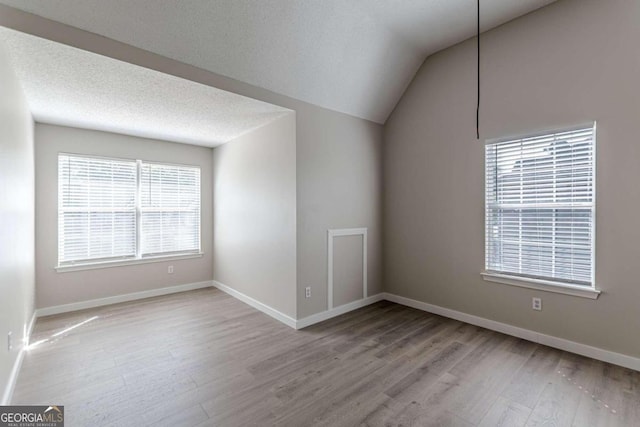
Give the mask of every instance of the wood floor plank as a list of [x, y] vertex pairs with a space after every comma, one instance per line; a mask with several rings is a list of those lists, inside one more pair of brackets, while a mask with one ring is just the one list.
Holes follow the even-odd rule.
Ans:
[[[527, 357], [510, 350], [514, 339], [509, 336], [504, 343], [486, 357], [477, 361], [476, 365], [464, 377], [460, 377], [460, 386], [455, 395], [449, 397], [449, 406], [458, 417], [474, 424], [481, 422], [488, 410], [497, 400], [502, 391], [526, 361]], [[450, 372], [456, 371], [454, 367]], [[491, 375], [486, 374], [491, 371]]]
[[431, 339], [450, 326], [447, 322], [433, 317], [428, 317], [420, 324], [419, 328], [399, 340], [392, 343], [379, 351], [375, 356], [388, 361], [390, 361], [406, 353], [411, 348], [429, 343]]
[[404, 395], [406, 400], [413, 400], [417, 393], [417, 389], [423, 389], [427, 388], [429, 384], [434, 382], [467, 353], [469, 349], [464, 344], [454, 341], [441, 351], [428, 359], [415, 370], [387, 389], [383, 392], [391, 398], [398, 399]]
[[509, 400], [503, 397], [499, 397], [494, 403], [487, 413], [483, 418], [478, 425], [480, 427], [524, 427], [532, 411], [532, 409], [518, 403]]
[[538, 401], [540, 395], [547, 384], [550, 378], [555, 376], [557, 368], [562, 352], [558, 350], [543, 346], [538, 346], [531, 356], [523, 366], [502, 394], [503, 397], [510, 401], [518, 403], [532, 409]]
[[595, 378], [594, 360], [567, 353], [563, 353], [557, 368], [556, 376], [550, 379], [542, 393], [527, 422], [526, 426], [572, 426], [578, 407], [583, 394], [583, 389], [592, 389]]
[[628, 373], [626, 369], [602, 362], [593, 362], [598, 373], [594, 380], [592, 388], [584, 387], [580, 402], [573, 422], [574, 426], [597, 427], [602, 427], [618, 423], [624, 423], [628, 425], [640, 425], [640, 398], [634, 393], [632, 381], [633, 376]]
[[448, 417], [449, 411], [449, 406], [448, 397], [455, 394], [456, 390], [460, 387], [460, 382], [458, 378], [450, 374], [445, 372], [436, 382], [424, 388], [418, 389], [419, 393], [416, 393], [415, 400], [407, 400], [391, 399], [381, 413], [377, 408], [364, 419], [370, 425], [398, 426], [416, 426], [421, 425], [428, 420], [436, 421]]

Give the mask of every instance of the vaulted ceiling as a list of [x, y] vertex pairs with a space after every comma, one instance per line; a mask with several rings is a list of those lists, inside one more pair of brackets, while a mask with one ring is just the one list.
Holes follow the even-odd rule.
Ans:
[[[430, 54], [473, 36], [476, 30], [476, 1], [470, 0], [150, 0], [0, 0], [3, 4], [95, 33], [241, 81], [320, 106], [377, 122], [384, 123], [425, 58]], [[482, 30], [487, 30], [550, 3], [556, 0], [481, 0]]]

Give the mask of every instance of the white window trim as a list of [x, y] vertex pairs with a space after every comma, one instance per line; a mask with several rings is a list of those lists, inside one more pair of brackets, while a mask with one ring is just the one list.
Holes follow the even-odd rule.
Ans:
[[504, 284], [518, 287], [550, 292], [591, 299], [597, 299], [602, 291], [592, 286], [571, 284], [562, 282], [539, 279], [489, 272], [481, 272], [482, 278], [486, 281], [496, 283]]
[[54, 269], [59, 273], [88, 270], [100, 269], [125, 266], [160, 262], [200, 258], [205, 254], [202, 252], [196, 252], [192, 253], [182, 254], [163, 255], [150, 257], [126, 259], [127, 260], [116, 260], [97, 262], [88, 262], [69, 265], [58, 266]]
[[[187, 255], [194, 253], [201, 253], [202, 247], [202, 174], [200, 166], [175, 164], [143, 160], [136, 160], [137, 168], [136, 210], [136, 259], [141, 260], [159, 257]], [[199, 197], [200, 201], [199, 211], [198, 238], [198, 250], [192, 250], [174, 253], [165, 253], [143, 254], [141, 242], [142, 240], [142, 233], [141, 220], [143, 211], [141, 198], [142, 174], [142, 168], [145, 163], [150, 165], [173, 166], [198, 169], [199, 173], [199, 181], [200, 193]]]
[[[593, 216], [592, 224], [593, 234], [591, 241], [591, 248], [593, 259], [591, 270], [592, 284], [588, 285], [578, 285], [559, 281], [530, 278], [525, 276], [521, 276], [484, 271], [481, 272], [481, 276], [485, 281], [513, 286], [591, 299], [597, 299], [602, 292], [593, 282], [595, 280], [596, 248], [595, 240], [596, 236], [596, 181], [597, 143], [596, 144], [597, 132], [597, 121], [595, 120], [577, 125], [551, 129], [523, 134], [518, 134], [506, 137], [488, 139], [483, 142], [485, 146], [512, 139], [518, 139], [538, 135], [576, 130], [592, 126], [593, 130], [594, 153], [593, 164], [593, 200], [591, 204]], [[484, 183], [486, 186], [486, 163], [484, 166]], [[486, 194], [484, 197], [485, 211], [486, 216]], [[486, 244], [486, 218], [485, 220], [485, 246]], [[486, 251], [485, 253], [485, 263], [486, 261]]]

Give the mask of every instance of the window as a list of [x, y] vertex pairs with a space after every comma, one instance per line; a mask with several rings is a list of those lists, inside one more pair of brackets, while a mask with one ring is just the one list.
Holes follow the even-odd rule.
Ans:
[[142, 163], [140, 180], [141, 184], [141, 255], [149, 255], [199, 250], [200, 246], [200, 170], [196, 168], [190, 168], [158, 164]]
[[194, 167], [148, 163], [142, 161], [86, 157], [81, 155], [59, 154], [58, 159], [58, 199], [59, 203], [58, 222], [59, 231], [58, 246], [58, 263], [60, 267], [142, 259], [162, 256], [200, 253], [200, 168]]
[[488, 273], [495, 273], [593, 288], [594, 266], [594, 234], [595, 194], [594, 176], [595, 150], [595, 125], [588, 127], [490, 143], [485, 146], [486, 176], [486, 269]]

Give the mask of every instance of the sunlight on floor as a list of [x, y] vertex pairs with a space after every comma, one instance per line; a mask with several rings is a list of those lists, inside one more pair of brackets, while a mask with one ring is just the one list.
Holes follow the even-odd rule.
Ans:
[[31, 350], [45, 343], [52, 341], [56, 338], [62, 336], [67, 333], [77, 328], [89, 323], [99, 318], [99, 316], [93, 316], [93, 317], [66, 328], [53, 334], [48, 338], [41, 340], [35, 342], [28, 345], [27, 350]]

